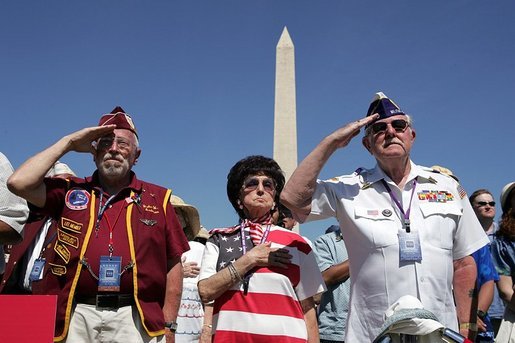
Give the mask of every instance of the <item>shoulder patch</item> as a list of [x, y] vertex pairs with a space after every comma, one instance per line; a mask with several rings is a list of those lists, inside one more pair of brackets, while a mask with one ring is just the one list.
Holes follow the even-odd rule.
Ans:
[[90, 200], [90, 193], [85, 190], [81, 188], [72, 188], [66, 193], [65, 198], [65, 203], [68, 208], [72, 210], [81, 210], [86, 209]]

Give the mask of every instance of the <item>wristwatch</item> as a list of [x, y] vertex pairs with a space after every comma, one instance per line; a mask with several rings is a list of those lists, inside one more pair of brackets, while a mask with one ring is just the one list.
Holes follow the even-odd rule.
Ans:
[[483, 320], [486, 315], [486, 312], [481, 310], [478, 310], [477, 312], [477, 316], [481, 319]]
[[177, 329], [178, 325], [176, 322], [165, 322], [165, 328], [171, 329], [169, 330], [174, 333], [175, 333]]

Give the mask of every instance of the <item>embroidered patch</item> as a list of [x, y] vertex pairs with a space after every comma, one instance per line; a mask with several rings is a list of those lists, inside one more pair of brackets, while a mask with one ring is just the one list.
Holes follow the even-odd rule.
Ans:
[[54, 250], [66, 263], [67, 264], [69, 263], [71, 254], [70, 253], [70, 252], [66, 246], [59, 242], [56, 242], [55, 247], [54, 245]]
[[71, 188], [66, 194], [65, 199], [65, 203], [68, 208], [72, 210], [81, 210], [86, 209], [90, 199], [90, 194], [85, 190], [78, 188]]
[[425, 190], [421, 191], [423, 192], [418, 192], [417, 195], [418, 195], [418, 199], [423, 201], [436, 202], [446, 203], [448, 201], [453, 201], [454, 199], [453, 195], [450, 193], [445, 191]]
[[79, 240], [78, 237], [71, 235], [59, 229], [58, 230], [58, 239], [59, 241], [75, 248], [78, 248], [79, 244]]
[[49, 263], [50, 269], [53, 275], [61, 276], [66, 274], [67, 270], [65, 266]]
[[83, 224], [81, 223], [76, 222], [70, 219], [63, 217], [61, 217], [61, 227], [72, 231], [77, 233], [81, 233], [82, 228]]
[[467, 194], [465, 190], [461, 185], [462, 184], [459, 184], [457, 189], [460, 197], [462, 199], [468, 196], [467, 195]]
[[147, 205], [143, 204], [143, 209], [148, 212], [154, 213], [155, 214], [159, 214], [159, 208], [157, 206], [153, 205]]
[[148, 226], [154, 226], [157, 222], [157, 220], [145, 219], [140, 219], [140, 221], [144, 224]]
[[370, 216], [377, 216], [379, 215], [379, 211], [377, 210], [367, 210], [367, 215]]

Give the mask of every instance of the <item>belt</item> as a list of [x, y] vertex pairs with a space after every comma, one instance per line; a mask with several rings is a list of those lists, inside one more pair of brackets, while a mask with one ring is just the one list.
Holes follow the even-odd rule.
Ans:
[[84, 296], [76, 295], [75, 299], [77, 303], [89, 304], [90, 305], [95, 305], [97, 309], [117, 309], [121, 307], [127, 306], [131, 306], [135, 304], [134, 297], [132, 294], [99, 294], [95, 296]]

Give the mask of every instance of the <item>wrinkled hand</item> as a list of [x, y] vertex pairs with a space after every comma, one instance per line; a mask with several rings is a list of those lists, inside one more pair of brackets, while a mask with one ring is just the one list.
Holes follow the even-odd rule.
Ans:
[[70, 134], [66, 137], [69, 141], [70, 151], [81, 152], [86, 152], [95, 153], [95, 147], [92, 143], [98, 139], [113, 132], [117, 125], [106, 125], [104, 126], [100, 126], [85, 128]]
[[256, 266], [270, 266], [283, 268], [287, 268], [287, 266], [291, 261], [292, 256], [289, 253], [287, 249], [281, 248], [271, 248], [271, 242], [265, 242], [267, 243], [260, 244], [256, 246], [247, 253], [252, 260]]
[[193, 278], [199, 275], [200, 271], [200, 267], [199, 267], [197, 262], [191, 261], [193, 262], [183, 262], [183, 276], [186, 278]]
[[330, 136], [336, 143], [336, 147], [339, 148], [346, 147], [352, 139], [360, 133], [360, 129], [373, 122], [379, 118], [379, 114], [375, 114], [370, 116], [369, 116], [350, 123], [333, 132]]

